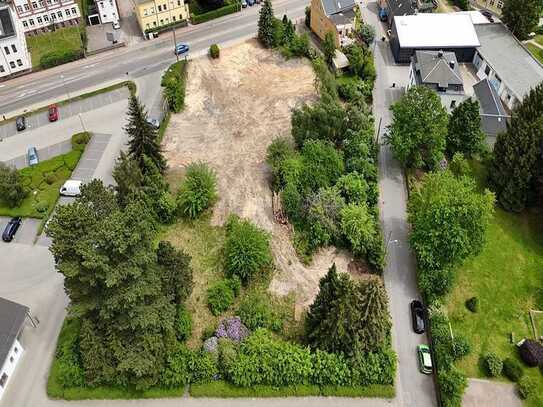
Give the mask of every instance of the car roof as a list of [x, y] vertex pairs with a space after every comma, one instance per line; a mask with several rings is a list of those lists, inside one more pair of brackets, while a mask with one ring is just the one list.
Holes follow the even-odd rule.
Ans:
[[67, 188], [72, 187], [77, 187], [81, 186], [82, 182], [83, 181], [75, 180], [67, 180], [64, 184], [63, 186]]
[[423, 352], [422, 354], [423, 360], [423, 364], [428, 367], [430, 367], [432, 366], [432, 362], [430, 353], [426, 352]]

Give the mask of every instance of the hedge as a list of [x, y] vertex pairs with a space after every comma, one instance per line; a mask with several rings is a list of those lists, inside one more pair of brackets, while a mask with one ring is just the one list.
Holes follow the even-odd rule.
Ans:
[[178, 21], [157, 27], [150, 28], [145, 30], [145, 34], [153, 33], [154, 32], [160, 33], [169, 30], [173, 28], [184, 27], [188, 26], [188, 21], [186, 20], [178, 20]]
[[191, 18], [193, 24], [198, 24], [209, 21], [213, 19], [237, 12], [241, 10], [241, 5], [242, 4], [238, 3], [227, 5], [222, 7], [199, 15], [192, 15]]
[[63, 51], [54, 51], [49, 53], [42, 56], [39, 63], [41, 68], [45, 69], [49, 68], [70, 62], [74, 61], [83, 57], [83, 52], [80, 50], [65, 50]]
[[178, 113], [184, 108], [187, 65], [186, 61], [182, 60], [171, 65], [163, 75], [161, 81], [161, 85], [164, 89], [163, 92], [168, 104], [169, 110]]

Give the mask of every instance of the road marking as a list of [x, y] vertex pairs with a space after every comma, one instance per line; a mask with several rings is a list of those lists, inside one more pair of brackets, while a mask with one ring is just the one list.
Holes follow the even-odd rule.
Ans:
[[83, 67], [83, 69], [88, 69], [93, 67], [97, 65], [96, 63], [94, 64], [88, 65]]

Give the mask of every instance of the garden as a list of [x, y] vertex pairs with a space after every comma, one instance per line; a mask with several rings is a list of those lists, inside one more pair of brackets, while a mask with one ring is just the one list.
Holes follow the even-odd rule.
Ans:
[[85, 45], [83, 42], [86, 37], [85, 26], [72, 26], [74, 27], [57, 28], [56, 30], [27, 37], [28, 49], [31, 55], [32, 65], [33, 69], [42, 68], [48, 68], [75, 60], [83, 57]]
[[190, 3], [191, 20], [193, 24], [198, 24], [236, 12], [241, 10], [241, 0], [195, 0]]

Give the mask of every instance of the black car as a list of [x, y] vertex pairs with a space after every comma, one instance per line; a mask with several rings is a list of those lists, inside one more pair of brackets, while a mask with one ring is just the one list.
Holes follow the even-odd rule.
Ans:
[[16, 233], [22, 222], [22, 221], [20, 217], [13, 217], [6, 226], [3, 232], [2, 236], [2, 240], [5, 242], [11, 242], [13, 239]]
[[482, 10], [481, 13], [484, 16], [488, 19], [490, 23], [494, 22], [493, 14], [486, 10]]
[[17, 131], [22, 131], [26, 129], [26, 119], [24, 116], [20, 116], [16, 118], [16, 127]]
[[417, 334], [421, 334], [425, 332], [425, 313], [423, 304], [417, 300], [413, 300], [410, 305], [412, 319], [413, 329]]

